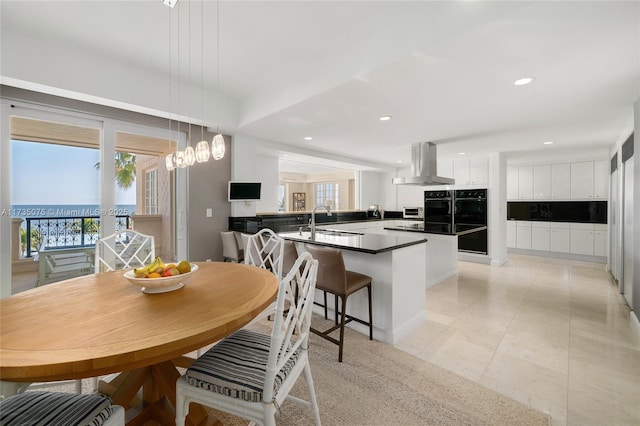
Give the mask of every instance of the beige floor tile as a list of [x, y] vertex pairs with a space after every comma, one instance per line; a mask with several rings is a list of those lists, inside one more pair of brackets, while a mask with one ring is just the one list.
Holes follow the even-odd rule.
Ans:
[[505, 383], [485, 376], [483, 376], [479, 383], [493, 390], [509, 397], [521, 403], [548, 414], [551, 416], [551, 426], [562, 426], [566, 425], [567, 417], [567, 410], [565, 401], [556, 401], [546, 398], [539, 398], [510, 384]]
[[533, 363], [511, 355], [497, 351], [493, 357], [483, 376], [485, 378], [501, 382], [528, 395], [542, 400], [547, 399], [558, 405], [566, 404], [567, 396], [567, 375]]
[[[450, 333], [444, 333], [438, 336], [434, 342], [438, 342], [437, 349], [430, 348], [422, 353], [420, 357], [462, 376], [478, 382], [493, 356], [494, 351], [480, 345], [471, 342], [458, 336], [456, 331], [448, 330]], [[437, 341], [442, 339], [442, 343]]]
[[497, 349], [498, 353], [508, 354], [536, 365], [544, 367], [566, 375], [568, 373], [569, 333], [564, 331], [550, 328], [544, 330], [528, 328], [515, 331], [509, 330], [505, 335], [500, 345]]

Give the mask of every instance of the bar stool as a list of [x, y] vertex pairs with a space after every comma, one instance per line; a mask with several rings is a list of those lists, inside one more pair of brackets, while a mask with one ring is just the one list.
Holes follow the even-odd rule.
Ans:
[[[344, 335], [344, 326], [353, 320], [369, 327], [369, 339], [373, 340], [372, 317], [372, 310], [371, 277], [357, 272], [346, 270], [341, 250], [307, 245], [306, 250], [319, 262], [316, 288], [324, 292], [324, 305], [316, 303], [325, 308], [325, 319], [327, 319], [327, 300], [326, 293], [332, 293], [335, 297], [335, 325], [324, 331], [311, 328], [312, 332], [339, 346], [339, 362], [342, 362]], [[369, 322], [346, 314], [348, 296], [363, 288], [367, 288], [368, 298]], [[340, 330], [339, 340], [328, 335], [339, 328]], [[338, 299], [341, 299], [341, 310], [338, 310]], [[340, 320], [337, 319], [340, 311]]]
[[244, 249], [239, 247], [234, 231], [220, 231], [220, 233], [223, 245], [223, 257], [225, 262], [228, 261], [232, 262], [239, 263], [244, 261]]

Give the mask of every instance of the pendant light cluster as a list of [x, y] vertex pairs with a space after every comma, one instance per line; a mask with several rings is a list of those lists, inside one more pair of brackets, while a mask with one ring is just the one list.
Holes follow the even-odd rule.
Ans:
[[[211, 157], [215, 160], [219, 160], [223, 158], [225, 154], [225, 144], [224, 137], [218, 132], [213, 138], [210, 147], [208, 142], [204, 138], [204, 124], [201, 127], [201, 136], [202, 140], [198, 142], [195, 149], [191, 145], [191, 124], [189, 121], [188, 134], [188, 145], [184, 151], [178, 151], [168, 154], [165, 159], [165, 164], [168, 171], [171, 171], [177, 168], [185, 168], [196, 163], [207, 163]], [[201, 110], [202, 120], [204, 123], [203, 103], [203, 75], [204, 51], [203, 46], [204, 42], [203, 1], [201, 1], [201, 80]], [[218, 17], [217, 34], [217, 88], [219, 94], [219, 19]], [[191, 75], [191, 71], [190, 50], [189, 53], [189, 78]], [[191, 12], [189, 1], [189, 27], [190, 25]], [[190, 37], [190, 29], [189, 32], [189, 49], [191, 48]], [[217, 12], [219, 12], [219, 5], [217, 1]], [[180, 99], [178, 94], [178, 102], [180, 105]], [[170, 120], [170, 132], [171, 130], [171, 118]]]

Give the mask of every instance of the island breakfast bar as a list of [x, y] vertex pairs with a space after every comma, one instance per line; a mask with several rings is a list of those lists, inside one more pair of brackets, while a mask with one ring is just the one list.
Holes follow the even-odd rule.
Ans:
[[[341, 249], [347, 269], [372, 276], [373, 328], [374, 338], [390, 344], [394, 344], [413, 331], [426, 321], [427, 315], [425, 307], [425, 284], [427, 279], [425, 265], [427, 239], [422, 235], [397, 236], [318, 229], [314, 241], [309, 232], [286, 232], [278, 234], [286, 239], [295, 241], [299, 252], [305, 251], [306, 244], [313, 244]], [[349, 297], [348, 314], [367, 319], [368, 313], [367, 295], [356, 293]], [[352, 322], [348, 326], [368, 335], [368, 327]], [[329, 309], [333, 312], [334, 307], [329, 300]]]

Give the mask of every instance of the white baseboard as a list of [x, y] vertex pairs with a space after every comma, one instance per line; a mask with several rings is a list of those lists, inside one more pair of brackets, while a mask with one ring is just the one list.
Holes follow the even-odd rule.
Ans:
[[546, 251], [540, 250], [527, 249], [523, 249], [508, 247], [507, 250], [508, 253], [520, 254], [544, 257], [556, 258], [579, 261], [595, 263], [601, 263], [607, 265], [607, 257], [584, 255], [568, 253]]
[[491, 264], [491, 258], [487, 255], [479, 254], [464, 252], [458, 252], [458, 260], [486, 264]]
[[636, 315], [635, 311], [631, 311], [630, 314], [630, 319], [632, 327], [636, 332], [640, 337], [640, 322], [637, 316]]

